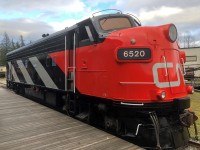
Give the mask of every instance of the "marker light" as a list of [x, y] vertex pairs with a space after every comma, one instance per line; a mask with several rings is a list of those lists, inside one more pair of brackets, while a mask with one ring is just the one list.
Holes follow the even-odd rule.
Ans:
[[193, 94], [194, 93], [194, 89], [193, 86], [186, 86], [187, 93], [189, 94]]
[[166, 95], [166, 92], [164, 91], [158, 91], [157, 94], [158, 99], [162, 100], [165, 99]]
[[168, 29], [168, 35], [167, 35], [170, 42], [175, 42], [177, 38], [177, 30], [175, 25], [174, 24], [170, 24], [169, 28]]

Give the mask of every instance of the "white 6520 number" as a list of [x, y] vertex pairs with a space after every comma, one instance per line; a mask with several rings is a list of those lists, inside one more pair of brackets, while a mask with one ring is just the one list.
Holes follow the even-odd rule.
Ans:
[[132, 57], [130, 58], [135, 57], [144, 57], [145, 55], [145, 51], [124, 51], [124, 54], [123, 52], [124, 57]]

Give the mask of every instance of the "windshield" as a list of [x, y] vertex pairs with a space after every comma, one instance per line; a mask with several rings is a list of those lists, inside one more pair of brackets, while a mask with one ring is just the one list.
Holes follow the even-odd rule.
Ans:
[[113, 18], [109, 17], [110, 18], [106, 17], [108, 18], [102, 18], [100, 21], [100, 26], [103, 30], [108, 31], [121, 29], [125, 28], [129, 28], [133, 26], [132, 25], [128, 18], [124, 17], [111, 17]]

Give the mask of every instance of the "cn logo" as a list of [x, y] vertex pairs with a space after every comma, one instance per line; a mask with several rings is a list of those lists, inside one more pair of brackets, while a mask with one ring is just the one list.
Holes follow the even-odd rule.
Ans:
[[180, 75], [179, 70], [181, 71], [180, 65], [177, 62], [176, 67], [177, 81], [167, 82], [160, 82], [159, 80], [158, 69], [165, 69], [166, 73], [166, 76], [168, 76], [168, 72], [167, 68], [173, 68], [173, 63], [158, 63], [154, 64], [154, 65], [152, 69], [153, 74], [154, 82], [155, 83], [157, 87], [162, 88], [171, 87], [175, 87], [180, 86]]

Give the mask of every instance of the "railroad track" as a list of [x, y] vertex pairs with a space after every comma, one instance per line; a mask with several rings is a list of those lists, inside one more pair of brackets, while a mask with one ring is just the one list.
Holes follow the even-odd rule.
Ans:
[[200, 150], [200, 141], [194, 140], [190, 140], [189, 143], [189, 148], [188, 146], [189, 149], [187, 150]]
[[194, 89], [195, 92], [200, 92], [200, 90], [198, 89]]

